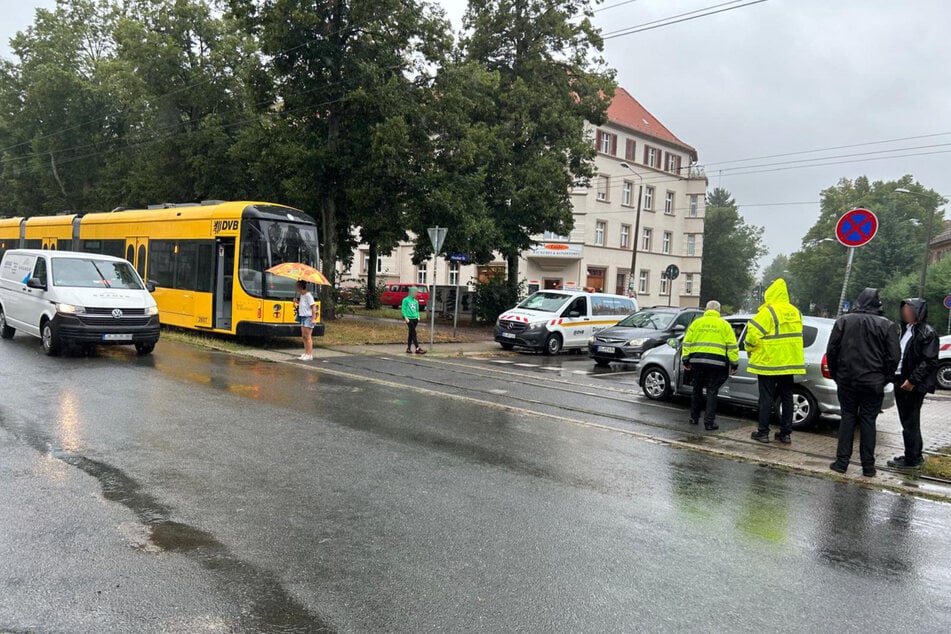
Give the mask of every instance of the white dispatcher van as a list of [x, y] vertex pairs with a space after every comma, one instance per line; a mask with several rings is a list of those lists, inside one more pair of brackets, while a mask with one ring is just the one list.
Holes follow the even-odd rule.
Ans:
[[121, 258], [89, 253], [49, 250], [14, 249], [5, 252], [0, 263], [0, 338], [12, 339], [17, 330], [41, 339], [44, 353], [56, 356], [65, 346], [120, 345], [134, 345], [139, 354], [151, 353], [160, 335], [159, 311], [148, 286], [129, 263]]
[[494, 339], [505, 349], [520, 347], [542, 350], [546, 354], [556, 354], [564, 349], [587, 347], [589, 337], [604, 329], [616, 325], [621, 319], [638, 311], [638, 305], [635, 299], [620, 295], [557, 290], [544, 290], [534, 293], [515, 307], [503, 313], [497, 320]]

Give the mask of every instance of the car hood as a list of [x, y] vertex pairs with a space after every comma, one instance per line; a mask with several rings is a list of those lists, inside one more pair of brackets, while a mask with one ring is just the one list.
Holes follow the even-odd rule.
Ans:
[[596, 338], [600, 340], [611, 341], [627, 341], [640, 338], [651, 339], [666, 338], [666, 332], [653, 329], [645, 328], [614, 326], [597, 333]]

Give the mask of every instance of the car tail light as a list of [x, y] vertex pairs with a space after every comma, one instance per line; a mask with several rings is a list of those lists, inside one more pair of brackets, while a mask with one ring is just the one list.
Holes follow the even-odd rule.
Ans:
[[827, 355], [824, 354], [821, 361], [821, 372], [823, 377], [829, 379], [833, 378], [831, 374], [827, 360]]

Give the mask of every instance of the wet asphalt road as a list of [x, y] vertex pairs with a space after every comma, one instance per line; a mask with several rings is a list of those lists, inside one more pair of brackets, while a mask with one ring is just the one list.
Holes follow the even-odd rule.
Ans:
[[947, 631], [951, 626], [951, 512], [950, 506], [713, 458], [640, 440], [625, 431], [685, 436], [682, 407], [633, 402], [630, 374], [590, 375], [469, 360], [339, 357], [301, 367], [258, 362], [162, 342], [149, 359], [118, 348], [94, 358], [47, 359], [33, 339], [0, 341], [0, 631], [273, 632], [346, 631], [807, 631]]

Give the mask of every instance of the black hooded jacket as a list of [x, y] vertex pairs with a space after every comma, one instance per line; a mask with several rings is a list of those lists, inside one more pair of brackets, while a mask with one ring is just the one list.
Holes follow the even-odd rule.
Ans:
[[[907, 346], [898, 371], [899, 375], [898, 380], [899, 385], [907, 380], [915, 387], [915, 391], [933, 393], [935, 392], [939, 350], [939, 338], [934, 328], [927, 323], [927, 303], [924, 299], [914, 298], [901, 301], [901, 306], [910, 305], [917, 315], [917, 322], [913, 328], [913, 335]], [[901, 334], [905, 332], [907, 325], [903, 320], [901, 327]]]
[[831, 375], [838, 385], [851, 388], [869, 388], [882, 391], [885, 385], [893, 380], [901, 355], [898, 333], [895, 324], [884, 316], [878, 290], [873, 288], [867, 288], [859, 294], [853, 309], [835, 322], [827, 347], [827, 361]]

